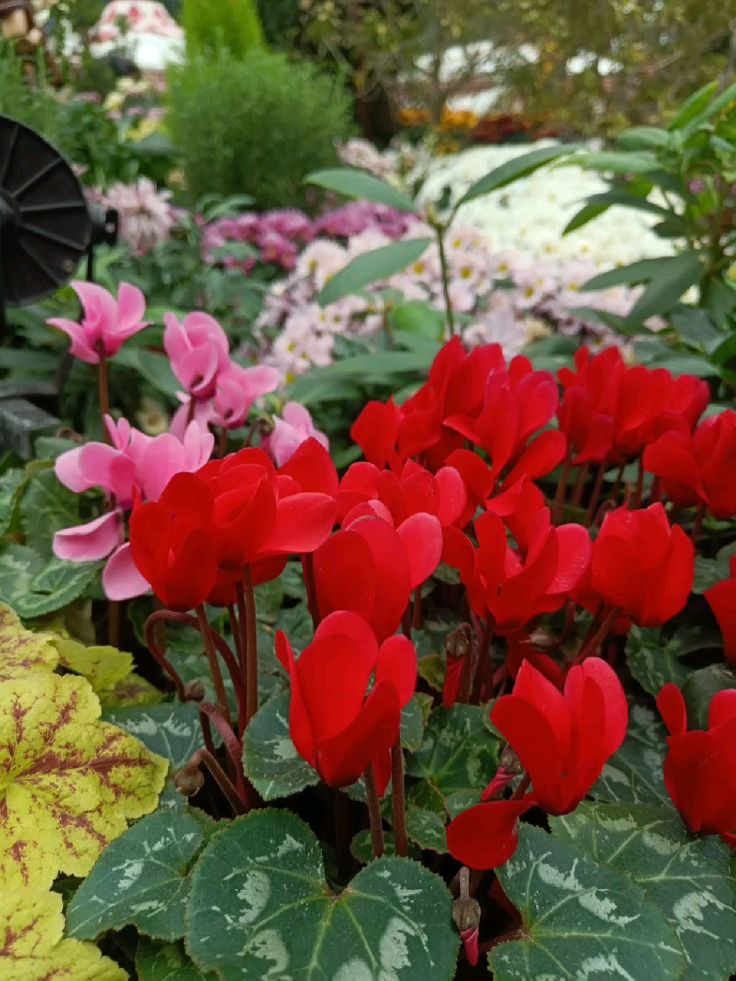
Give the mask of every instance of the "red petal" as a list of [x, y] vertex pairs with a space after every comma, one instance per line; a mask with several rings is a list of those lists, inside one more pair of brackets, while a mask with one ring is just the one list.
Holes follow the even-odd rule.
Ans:
[[685, 702], [680, 690], [675, 684], [670, 682], [661, 689], [656, 699], [657, 708], [668, 730], [671, 735], [681, 735], [687, 731], [687, 714]]
[[301, 554], [313, 552], [327, 539], [335, 521], [336, 507], [334, 499], [325, 494], [313, 493], [302, 493], [293, 495], [278, 501], [277, 505], [275, 525], [267, 543], [262, 550], [262, 554]]
[[525, 475], [533, 479], [548, 475], [563, 459], [567, 448], [565, 436], [558, 430], [549, 430], [544, 432], [531, 442], [518, 459], [503, 482], [504, 489], [519, 480]]
[[299, 445], [293, 457], [277, 472], [291, 477], [295, 480], [303, 492], [315, 492], [322, 493], [334, 498], [338, 490], [338, 478], [337, 471], [327, 450], [315, 438], [311, 437]]
[[411, 516], [398, 527], [397, 531], [405, 547], [409, 563], [410, 588], [415, 589], [435, 571], [441, 559], [443, 544], [442, 528], [438, 519], [430, 514], [418, 513]]
[[512, 857], [518, 844], [518, 819], [535, 804], [534, 799], [528, 797], [518, 801], [495, 801], [476, 805], [458, 815], [447, 827], [448, 850], [456, 860], [471, 868], [485, 870], [502, 865]]
[[723, 639], [724, 655], [729, 662], [736, 664], [736, 579], [732, 578], [717, 583], [704, 592], [704, 596], [708, 603], [718, 623]]
[[400, 704], [402, 708], [409, 702], [414, 693], [417, 677], [417, 658], [414, 646], [410, 640], [403, 636], [393, 636], [384, 641], [379, 650], [376, 672], [376, 685], [384, 680], [389, 681], [394, 685], [398, 694]]
[[377, 575], [374, 559], [369, 544], [359, 535], [352, 531], [340, 531], [333, 535], [314, 553], [314, 568], [319, 610], [323, 616], [336, 610], [351, 610], [369, 621], [375, 604]]

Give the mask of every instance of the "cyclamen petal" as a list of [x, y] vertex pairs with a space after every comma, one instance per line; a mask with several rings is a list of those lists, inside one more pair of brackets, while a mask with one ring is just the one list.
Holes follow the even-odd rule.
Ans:
[[53, 550], [57, 557], [68, 561], [77, 562], [94, 561], [107, 557], [120, 542], [122, 532], [119, 511], [111, 511], [85, 524], [61, 530], [54, 535]]

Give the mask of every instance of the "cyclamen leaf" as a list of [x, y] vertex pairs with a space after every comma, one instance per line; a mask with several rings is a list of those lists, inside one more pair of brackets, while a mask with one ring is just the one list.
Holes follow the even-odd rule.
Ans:
[[7, 603], [24, 619], [34, 619], [64, 608], [82, 595], [99, 569], [99, 563], [93, 562], [72, 564], [53, 557], [46, 565], [42, 556], [27, 546], [11, 544], [0, 551], [0, 601]]
[[663, 640], [659, 631], [632, 626], [626, 644], [627, 664], [633, 676], [650, 695], [656, 696], [666, 683], [672, 682], [681, 687], [691, 673], [691, 669], [679, 659], [686, 654], [708, 647], [710, 640], [707, 628], [698, 623], [692, 629], [679, 632], [667, 640]]
[[0, 894], [0, 981], [84, 981], [126, 981], [128, 974], [110, 959], [102, 956], [100, 951], [95, 945], [72, 939], [63, 939], [64, 924], [62, 895], [41, 888], [16, 891], [5, 889]]
[[26, 679], [16, 679], [0, 683], [0, 770], [6, 775], [0, 795], [0, 880], [6, 890], [27, 886], [48, 887], [58, 873], [86, 876], [106, 844], [127, 830], [127, 819], [140, 817], [155, 808], [169, 764], [122, 730], [100, 721], [100, 704], [85, 678], [38, 673]]
[[141, 707], [112, 708], [104, 712], [104, 720], [118, 726], [137, 738], [153, 752], [169, 760], [173, 772], [186, 764], [194, 753], [203, 746], [203, 741], [197, 704], [173, 702]]
[[664, 785], [662, 770], [666, 749], [666, 732], [657, 715], [647, 707], [635, 703], [630, 706], [629, 724], [626, 738], [620, 749], [605, 765], [601, 776], [589, 795], [598, 800], [616, 802], [651, 803], [668, 805], [670, 800]]
[[421, 747], [424, 733], [431, 707], [431, 697], [425, 694], [415, 694], [402, 710], [401, 717], [401, 743], [408, 751], [416, 751]]
[[447, 843], [445, 827], [442, 818], [437, 814], [429, 810], [409, 809], [407, 816], [407, 829], [408, 837], [423, 849], [428, 849], [444, 855], [447, 851]]
[[23, 495], [20, 507], [21, 521], [27, 544], [49, 560], [52, 555], [51, 545], [54, 532], [80, 523], [79, 507], [80, 497], [60, 483], [53, 469], [48, 469], [36, 474], [30, 481]]
[[216, 981], [216, 976], [209, 972], [205, 974], [194, 965], [178, 944], [156, 942], [142, 936], [136, 952], [135, 965], [139, 981]]
[[[186, 943], [188, 953], [203, 970], [215, 970], [222, 981], [251, 978], [328, 978], [340, 981], [393, 977], [402, 981], [447, 981], [454, 976], [458, 939], [451, 922], [451, 897], [443, 882], [419, 864], [407, 859], [382, 858], [361, 871], [337, 897], [326, 884], [320, 843], [302, 821], [286, 811], [261, 810], [235, 820], [227, 829], [215, 835], [202, 853], [193, 871]], [[223, 910], [228, 912], [227, 929], [223, 929]]]
[[81, 884], [67, 908], [67, 934], [78, 939], [93, 939], [110, 929], [120, 929], [132, 923], [142, 933], [155, 938], [174, 941], [185, 933], [185, 914], [190, 888], [187, 868], [202, 845], [204, 837], [201, 827], [193, 817], [165, 810], [145, 817], [116, 840], [107, 846], [88, 876]]
[[730, 873], [731, 849], [714, 837], [697, 837], [690, 835], [677, 814], [670, 808], [641, 805], [615, 805], [583, 802], [572, 814], [550, 819], [555, 836], [583, 848], [598, 862], [629, 873], [663, 912], [680, 940], [688, 962], [685, 978], [719, 981], [736, 971], [736, 880]]
[[300, 757], [289, 735], [289, 693], [283, 693], [272, 698], [260, 708], [249, 724], [245, 734], [243, 752], [244, 772], [260, 795], [267, 801], [288, 796], [297, 793], [306, 787], [319, 783], [319, 776], [313, 768]]
[[722, 663], [717, 663], [693, 672], [689, 676], [682, 689], [687, 704], [688, 716], [690, 728], [697, 728], [706, 729], [708, 725], [708, 711], [712, 698], [718, 691], [736, 688], [736, 670], [729, 665]]
[[531, 977], [554, 981], [572, 978], [656, 978], [660, 981], [680, 978], [686, 963], [676, 936], [660, 910], [647, 898], [646, 893], [627, 876], [597, 864], [584, 852], [556, 840], [538, 828], [521, 824], [518, 849], [512, 859], [498, 869], [498, 878], [505, 894], [521, 913], [522, 925], [518, 939], [498, 945], [489, 954], [489, 963], [496, 981], [528, 981]]
[[52, 644], [50, 635], [26, 630], [13, 610], [6, 605], [0, 603], [0, 683], [16, 677], [25, 678], [35, 671], [53, 671], [58, 661], [58, 655]]
[[421, 749], [410, 757], [407, 763], [407, 771], [410, 775], [424, 779], [438, 789], [444, 797], [461, 790], [482, 789], [496, 773], [499, 743], [489, 730], [487, 723], [488, 714], [486, 709], [476, 706], [458, 704], [449, 709], [437, 708], [431, 712]]

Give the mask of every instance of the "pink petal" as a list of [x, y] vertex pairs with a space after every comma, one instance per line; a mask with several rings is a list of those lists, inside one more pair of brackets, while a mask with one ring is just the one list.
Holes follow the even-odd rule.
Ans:
[[61, 330], [69, 336], [72, 342], [70, 352], [74, 356], [87, 363], [91, 364], [95, 364], [99, 363], [99, 353], [93, 350], [87, 342], [86, 335], [83, 327], [79, 324], [69, 320], [58, 318], [47, 319], [48, 324]]
[[76, 493], [81, 493], [95, 485], [87, 480], [80, 469], [80, 459], [83, 447], [79, 447], [65, 452], [57, 458], [54, 468], [58, 480], [66, 487]]
[[67, 561], [81, 562], [98, 560], [108, 555], [120, 543], [120, 534], [119, 511], [111, 511], [83, 525], [73, 527], [57, 532], [54, 537], [53, 550], [56, 556]]
[[146, 301], [144, 295], [140, 289], [126, 282], [121, 282], [118, 289], [117, 299], [118, 307], [118, 315], [117, 334], [124, 333], [129, 337], [132, 330], [139, 329], [146, 325], [142, 323], [145, 312]]
[[144, 595], [150, 588], [148, 582], [140, 573], [132, 558], [129, 542], [121, 545], [112, 553], [103, 571], [102, 582], [105, 593], [109, 600], [120, 601]]

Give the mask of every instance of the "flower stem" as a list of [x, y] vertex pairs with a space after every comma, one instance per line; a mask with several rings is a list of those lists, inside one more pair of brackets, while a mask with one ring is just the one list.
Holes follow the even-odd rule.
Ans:
[[258, 659], [256, 610], [255, 593], [250, 565], [245, 565], [243, 580], [246, 620], [246, 726], [258, 710]]
[[[234, 773], [237, 792], [246, 809], [250, 808], [250, 802], [243, 772], [243, 749], [242, 744], [233, 731], [231, 726], [216, 706], [203, 701], [199, 706], [200, 718], [201, 722], [207, 720], [206, 725], [209, 730], [210, 723], [214, 726], [222, 740]], [[212, 753], [212, 747], [207, 747]]]
[[405, 857], [408, 853], [408, 843], [406, 821], [405, 786], [403, 750], [400, 735], [396, 742], [391, 749], [392, 775], [392, 825], [394, 837], [396, 854]]
[[593, 655], [605, 639], [619, 614], [619, 610], [615, 607], [609, 609], [600, 622], [600, 624], [594, 632], [590, 633], [574, 660], [573, 665], [581, 664], [588, 656]]
[[228, 724], [232, 725], [228, 700], [209, 622], [203, 604], [196, 608], [200, 631], [202, 636], [219, 708]]
[[307, 593], [307, 605], [313, 624], [315, 630], [321, 621], [316, 584], [316, 580], [314, 568], [314, 557], [312, 552], [301, 556], [302, 570]]
[[695, 519], [691, 534], [691, 540], [697, 547], [697, 541], [701, 532], [706, 510], [706, 504], [702, 501], [697, 504]]
[[363, 773], [366, 790], [367, 803], [370, 821], [372, 849], [374, 858], [382, 857], [385, 848], [381, 813], [373, 769], [370, 764]]
[[102, 420], [103, 441], [111, 442], [105, 421], [105, 416], [110, 414], [109, 391], [107, 361], [102, 351], [102, 345], [99, 349], [99, 357], [97, 374], [98, 396], [98, 402]]
[[565, 493], [567, 488], [571, 465], [571, 449], [569, 448], [565, 457], [561, 474], [557, 487], [553, 510], [553, 520], [555, 524], [560, 523], [563, 514]]
[[572, 507], [579, 507], [581, 502], [584, 489], [588, 476], [590, 468], [589, 463], [584, 463], [580, 470], [574, 487], [571, 503]]
[[522, 778], [513, 793], [510, 799], [513, 800], [520, 800], [526, 792], [531, 782], [528, 774], [524, 774]]
[[441, 273], [443, 295], [445, 304], [447, 335], [445, 339], [449, 339], [456, 334], [454, 316], [449, 290], [449, 268], [446, 254], [444, 237], [446, 229], [438, 222], [433, 224], [437, 239]]
[[188, 697], [184, 683], [180, 676], [166, 657], [163, 648], [159, 646], [156, 627], [161, 620], [168, 618], [168, 614], [174, 612], [166, 610], [157, 610], [148, 617], [144, 625], [144, 639], [149, 650], [163, 671], [171, 678], [180, 701], [187, 701]]
[[188, 767], [197, 768], [203, 763], [218, 785], [228, 801], [236, 816], [245, 813], [245, 808], [233, 783], [222, 768], [214, 755], [208, 749], [199, 749], [192, 757], [187, 765]]
[[604, 476], [606, 471], [606, 467], [605, 462], [602, 462], [599, 467], [583, 523], [586, 527], [590, 526], [596, 514], [596, 509], [600, 498]]

